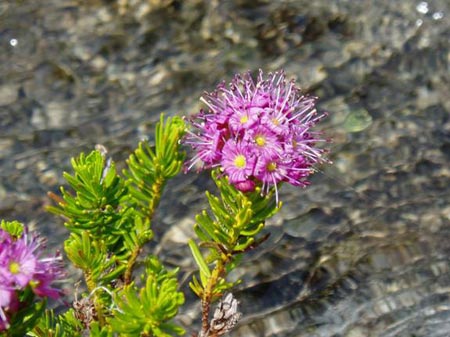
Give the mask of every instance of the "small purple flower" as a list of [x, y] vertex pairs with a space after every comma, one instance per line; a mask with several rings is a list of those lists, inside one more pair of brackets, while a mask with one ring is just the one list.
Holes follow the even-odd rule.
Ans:
[[5, 249], [0, 252], [0, 273], [8, 280], [10, 284], [18, 288], [24, 288], [32, 279], [37, 267], [37, 259], [34, 253], [37, 247], [37, 243], [32, 241], [28, 244], [27, 240], [27, 236], [23, 235], [21, 238], [13, 242], [9, 245], [8, 249]]
[[229, 122], [229, 126], [232, 132], [236, 134], [243, 133], [248, 130], [257, 125], [258, 120], [259, 116], [258, 111], [259, 113], [260, 109], [256, 112], [251, 109], [253, 108], [246, 108], [238, 111], [230, 116]]
[[243, 138], [243, 141], [246, 141], [251, 144], [252, 148], [251, 151], [259, 157], [278, 157], [282, 156], [283, 152], [283, 147], [279, 140], [278, 135], [273, 132], [263, 125], [260, 125], [247, 131]]
[[58, 251], [55, 256], [47, 258], [43, 258], [38, 261], [38, 269], [35, 273], [33, 279], [30, 283], [35, 294], [40, 297], [49, 297], [55, 299], [59, 298], [61, 295], [61, 290], [52, 286], [54, 281], [60, 279], [64, 276], [62, 262], [62, 257]]
[[207, 168], [220, 167], [235, 187], [242, 191], [251, 191], [258, 185], [262, 187], [262, 192], [267, 193], [273, 186], [277, 194], [277, 185], [283, 181], [296, 186], [303, 186], [307, 184], [306, 178], [313, 172], [312, 166], [325, 161], [324, 150], [317, 148], [316, 143], [324, 141], [318, 133], [311, 130], [324, 115], [318, 115], [315, 105], [316, 97], [304, 95], [293, 80], [287, 82], [283, 71], [271, 73], [266, 78], [260, 69], [257, 79], [253, 79], [250, 73], [237, 74], [228, 86], [222, 81], [212, 93], [207, 93], [200, 99], [209, 107], [208, 111], [202, 111], [191, 120], [192, 129], [183, 142], [192, 146], [197, 154], [187, 163], [188, 169], [199, 163], [203, 169]]
[[52, 287], [52, 283], [63, 276], [62, 261], [60, 256], [49, 258], [41, 258], [40, 254], [43, 247], [43, 241], [35, 236], [30, 236], [25, 230], [19, 238], [14, 238], [6, 231], [0, 228], [0, 331], [8, 328], [9, 324], [8, 316], [15, 312], [19, 309], [20, 305], [17, 294], [29, 287], [38, 297], [47, 297], [58, 298], [61, 294], [60, 290]]
[[195, 126], [198, 128], [202, 128], [203, 132], [204, 133], [198, 134], [191, 133], [189, 141], [187, 139], [185, 143], [193, 145], [191, 146], [196, 149], [196, 155], [193, 159], [189, 169], [198, 161], [202, 161], [204, 165], [213, 166], [218, 162], [219, 162], [222, 156], [220, 151], [223, 146], [224, 142], [224, 136], [225, 130], [219, 128], [218, 124], [213, 122], [203, 122]]
[[226, 142], [223, 148], [222, 153], [222, 160], [221, 165], [224, 171], [229, 177], [229, 181], [233, 184], [241, 183], [249, 180], [249, 177], [253, 174], [255, 159], [254, 154], [250, 151], [250, 147], [244, 143], [241, 142], [237, 143], [231, 139]]

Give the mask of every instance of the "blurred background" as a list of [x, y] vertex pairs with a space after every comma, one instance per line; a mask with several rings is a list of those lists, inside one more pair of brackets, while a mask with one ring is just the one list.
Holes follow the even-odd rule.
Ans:
[[[70, 170], [70, 157], [92, 150], [97, 142], [106, 146], [115, 161], [122, 163], [141, 139], [153, 140], [153, 127], [162, 111], [170, 115], [188, 115], [198, 112], [203, 91], [212, 91], [219, 80], [229, 81], [236, 72], [285, 69], [288, 78], [295, 78], [304, 91], [320, 97], [319, 110], [329, 112], [329, 117], [319, 126], [332, 140], [330, 158], [334, 164], [319, 168], [307, 189], [284, 187], [281, 193], [284, 209], [266, 226], [271, 239], [245, 259], [241, 268], [233, 276], [245, 280], [236, 291], [244, 317], [230, 336], [365, 337], [369, 336], [450, 337], [450, 98], [450, 3], [446, 0], [313, 0], [234, 0], [230, 1], [200, 0], [44, 0], [0, 0], [0, 218], [22, 221], [49, 237], [49, 249], [61, 248], [66, 234], [62, 220], [46, 213], [47, 191], [58, 192], [63, 170]], [[195, 267], [184, 244], [192, 234], [193, 217], [205, 204], [204, 190], [212, 187], [207, 174], [183, 174], [168, 185], [154, 225], [156, 241], [148, 250], [161, 254], [168, 266], [182, 265], [180, 279], [184, 290]], [[189, 293], [180, 320], [189, 330], [199, 324], [197, 300]]]

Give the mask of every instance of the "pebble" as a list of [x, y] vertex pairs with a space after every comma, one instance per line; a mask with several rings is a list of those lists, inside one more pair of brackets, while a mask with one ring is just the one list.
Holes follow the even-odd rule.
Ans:
[[7, 85], [1, 85], [0, 88], [0, 107], [8, 105], [14, 103], [18, 98], [19, 85], [11, 85], [5, 84]]

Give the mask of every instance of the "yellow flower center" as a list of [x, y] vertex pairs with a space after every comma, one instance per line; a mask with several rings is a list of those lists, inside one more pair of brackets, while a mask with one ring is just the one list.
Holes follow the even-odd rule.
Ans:
[[272, 122], [275, 126], [278, 126], [280, 123], [278, 119], [274, 118], [273, 117]]
[[244, 168], [246, 165], [246, 160], [245, 156], [241, 155], [239, 155], [234, 159], [234, 163], [237, 168]]
[[247, 123], [249, 119], [247, 114], [244, 114], [240, 119], [241, 124], [243, 124]]
[[40, 283], [39, 281], [35, 280], [30, 280], [30, 281], [29, 283], [32, 288], [36, 288]]
[[266, 140], [263, 135], [258, 135], [255, 137], [255, 141], [257, 145], [261, 147], [265, 145], [266, 144]]
[[11, 264], [10, 262], [9, 269], [12, 274], [18, 274], [20, 271], [20, 264], [16, 262], [12, 262]]
[[276, 170], [277, 168], [277, 164], [274, 162], [270, 162], [267, 166], [267, 170], [270, 172], [272, 172]]

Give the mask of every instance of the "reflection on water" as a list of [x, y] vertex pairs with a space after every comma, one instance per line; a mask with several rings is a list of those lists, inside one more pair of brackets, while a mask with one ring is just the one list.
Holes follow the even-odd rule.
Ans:
[[[102, 142], [116, 160], [124, 159], [141, 138], [153, 139], [150, 133], [159, 113], [186, 114], [196, 112], [200, 106], [198, 99], [203, 90], [211, 90], [220, 79], [230, 79], [234, 72], [262, 68], [267, 71], [282, 67], [306, 89], [321, 97], [320, 108], [330, 112], [325, 131], [333, 140], [331, 155], [334, 165], [320, 168], [308, 189], [283, 188], [282, 195], [285, 207], [266, 229], [272, 233], [268, 242], [245, 261], [235, 276], [246, 280], [237, 292], [245, 317], [232, 336], [433, 336], [447, 336], [450, 329], [450, 195], [449, 191], [450, 131], [448, 94], [450, 87], [450, 6], [446, 0], [426, 1], [317, 1], [166, 1], [126, 0], [115, 2], [92, 0], [87, 2], [50, 0], [44, 4], [27, 0], [0, 2], [0, 217], [30, 223], [49, 236], [54, 247], [66, 233], [60, 222], [42, 210], [48, 201], [44, 194], [62, 184], [61, 171], [69, 168], [69, 158]], [[162, 253], [168, 263], [181, 263], [186, 277], [193, 268], [184, 243], [191, 232], [192, 218], [205, 201], [201, 192], [211, 185], [206, 176], [189, 174], [170, 183], [155, 229]], [[190, 296], [182, 319], [188, 326], [196, 321], [195, 303]]]

